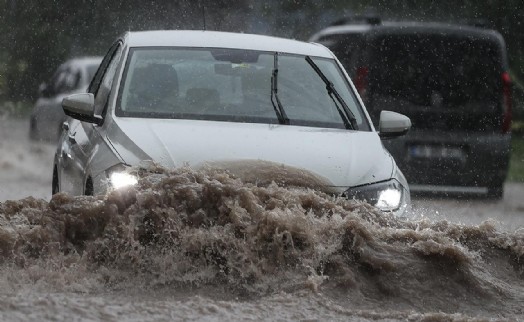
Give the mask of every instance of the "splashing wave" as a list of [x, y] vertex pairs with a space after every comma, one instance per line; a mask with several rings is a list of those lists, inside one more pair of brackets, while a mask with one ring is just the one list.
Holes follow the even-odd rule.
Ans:
[[474, 227], [441, 222], [404, 221], [378, 211], [366, 203], [338, 198], [317, 190], [274, 183], [247, 183], [229, 171], [209, 168], [199, 170], [154, 168], [142, 173], [138, 186], [113, 192], [101, 197], [73, 197], [63, 194], [55, 194], [49, 202], [32, 198], [0, 203], [0, 233], [1, 287], [13, 289], [25, 285], [39, 286], [46, 289], [86, 292], [103, 289], [156, 288], [217, 288], [233, 297], [253, 298], [308, 290], [346, 308], [456, 313], [502, 317], [523, 314], [521, 304], [524, 299], [524, 235], [520, 233], [498, 232], [490, 221]]

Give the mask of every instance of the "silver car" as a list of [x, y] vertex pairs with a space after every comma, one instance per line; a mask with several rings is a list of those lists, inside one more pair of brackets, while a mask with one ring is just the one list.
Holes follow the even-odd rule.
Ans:
[[39, 97], [34, 106], [30, 119], [30, 138], [34, 140], [46, 140], [56, 142], [61, 132], [61, 127], [66, 117], [61, 106], [63, 98], [74, 93], [86, 92], [87, 88], [103, 57], [81, 57], [68, 60], [57, 68], [50, 81], [41, 85], [39, 89]]
[[103, 60], [87, 93], [71, 95], [63, 100], [64, 112], [71, 117], [64, 125], [54, 161], [53, 192], [65, 192], [75, 195], [104, 194], [109, 190], [136, 183], [138, 178], [128, 168], [150, 160], [170, 168], [186, 165], [197, 168], [211, 163], [226, 168], [252, 163], [277, 168], [298, 170], [314, 175], [329, 190], [349, 198], [363, 199], [385, 211], [403, 212], [410, 202], [408, 185], [393, 159], [382, 145], [381, 138], [389, 138], [405, 134], [411, 125], [409, 118], [396, 113], [383, 111], [380, 122], [380, 132], [376, 131], [353, 85], [339, 62], [330, 50], [320, 45], [265, 36], [205, 31], [149, 31], [128, 33], [113, 45]]

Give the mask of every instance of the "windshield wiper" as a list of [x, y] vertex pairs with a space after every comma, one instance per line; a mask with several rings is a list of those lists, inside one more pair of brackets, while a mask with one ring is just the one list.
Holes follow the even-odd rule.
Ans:
[[[329, 95], [333, 101], [345, 125], [346, 129], [358, 130], [358, 126], [357, 121], [354, 115], [336, 89], [334, 85], [325, 75], [320, 69], [316, 63], [312, 60], [310, 56], [306, 56], [305, 59], [308, 63], [315, 71], [323, 81], [326, 85], [327, 90]], [[337, 102], [337, 101], [342, 105], [342, 110]]]
[[274, 58], [274, 65], [272, 73], [271, 82], [271, 101], [273, 105], [275, 112], [276, 113], [280, 124], [289, 125], [289, 119], [286, 114], [279, 99], [278, 94], [278, 82], [277, 84], [278, 76], [278, 53], [275, 53]]

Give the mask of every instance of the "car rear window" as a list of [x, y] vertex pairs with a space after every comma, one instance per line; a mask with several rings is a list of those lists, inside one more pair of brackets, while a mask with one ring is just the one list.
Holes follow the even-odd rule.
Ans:
[[421, 34], [390, 34], [378, 36], [369, 42], [369, 104], [375, 123], [380, 109], [390, 109], [407, 115], [412, 119], [414, 128], [434, 128], [482, 131], [495, 129], [500, 127], [502, 111], [502, 80], [503, 64], [500, 44], [490, 38], [471, 37], [466, 34]]
[[501, 86], [500, 77], [502, 64], [498, 47], [494, 42], [476, 38], [460, 37], [454, 37], [443, 35], [418, 35], [390, 35], [378, 38], [372, 44], [373, 48], [370, 85], [375, 93], [402, 98], [419, 105], [428, 106], [442, 104], [450, 106], [461, 106], [473, 101], [481, 102], [498, 100]]
[[356, 34], [334, 34], [326, 35], [320, 38], [318, 42], [326, 46], [333, 52], [350, 74], [354, 78], [353, 68], [354, 69], [358, 53], [362, 46], [364, 39], [363, 34]]

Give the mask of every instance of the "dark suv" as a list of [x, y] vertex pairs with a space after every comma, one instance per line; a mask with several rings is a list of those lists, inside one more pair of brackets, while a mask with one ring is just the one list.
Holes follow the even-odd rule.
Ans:
[[403, 23], [399, 22], [383, 23], [377, 18], [370, 19], [342, 21], [315, 34], [310, 40], [326, 45], [335, 53], [350, 75], [377, 127], [380, 111], [385, 109], [402, 113], [412, 120], [412, 129], [405, 137], [383, 142], [406, 176], [412, 191], [485, 193], [492, 198], [501, 198], [509, 162], [511, 115], [511, 83], [509, 75], [505, 43], [501, 35], [495, 31], [480, 27], [434, 23]]

